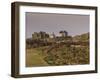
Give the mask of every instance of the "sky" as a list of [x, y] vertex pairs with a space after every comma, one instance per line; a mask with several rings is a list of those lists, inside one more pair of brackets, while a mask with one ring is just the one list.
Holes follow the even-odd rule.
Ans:
[[78, 35], [89, 32], [89, 15], [84, 15], [68, 14], [62, 14], [46, 13], [40, 13], [26, 12], [25, 17], [26, 15], [26, 21], [25, 19], [26, 23], [26, 38], [30, 38], [32, 37], [32, 33], [37, 32], [44, 31], [50, 34], [52, 34], [54, 32], [55, 35], [59, 35], [59, 32], [62, 30], [66, 30], [68, 33], [68, 35], [73, 36]]

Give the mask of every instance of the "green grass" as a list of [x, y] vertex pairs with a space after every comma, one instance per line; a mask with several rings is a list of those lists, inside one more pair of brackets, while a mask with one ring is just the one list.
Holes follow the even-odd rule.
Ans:
[[26, 67], [30, 67], [39, 66], [44, 66], [48, 65], [44, 60], [42, 55], [39, 54], [41, 54], [41, 50], [37, 49], [39, 50], [35, 49], [27, 49], [26, 52]]

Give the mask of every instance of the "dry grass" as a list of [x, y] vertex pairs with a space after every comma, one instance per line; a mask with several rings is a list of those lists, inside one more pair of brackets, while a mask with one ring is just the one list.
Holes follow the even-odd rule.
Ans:
[[82, 47], [82, 46], [73, 47], [69, 47], [65, 45], [60, 45], [59, 47], [54, 45], [53, 46], [53, 48], [51, 48], [52, 46], [47, 46], [35, 48], [27, 49], [26, 52], [26, 67], [30, 67], [41, 66], [46, 66], [51, 65], [49, 66], [62, 65], [74, 65], [85, 64], [89, 64], [89, 47], [87, 46]]
[[43, 56], [40, 55], [41, 51], [36, 49], [27, 49], [26, 52], [26, 67], [30, 67], [39, 66], [44, 66], [49, 65], [44, 61]]

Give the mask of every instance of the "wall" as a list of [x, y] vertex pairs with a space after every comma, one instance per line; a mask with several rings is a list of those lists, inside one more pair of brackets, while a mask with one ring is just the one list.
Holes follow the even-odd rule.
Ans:
[[[26, 0], [0, 0], [0, 80], [17, 80], [14, 78], [10, 77], [10, 72], [11, 62], [10, 58], [11, 60], [11, 2], [16, 1], [24, 1]], [[60, 76], [46, 77], [32, 78], [28, 78], [24, 79], [26, 78], [18, 79], [19, 80], [82, 80], [86, 79], [89, 80], [100, 80], [100, 57], [99, 59], [100, 55], [99, 53], [98, 55], [98, 59], [99, 57], [98, 62], [99, 60], [98, 64], [99, 62], [98, 68], [99, 66], [99, 73], [97, 74], [86, 74], [74, 75]], [[100, 10], [100, 0], [27, 0], [27, 1], [34, 2], [49, 3], [64, 4], [84, 5], [93, 6], [98, 6], [98, 7]], [[100, 11], [99, 11], [98, 16], [98, 22], [100, 18]], [[100, 27], [98, 27], [98, 34], [100, 35], [100, 31], [99, 33]], [[100, 37], [98, 39], [98, 44], [100, 44]], [[99, 22], [98, 26], [100, 25], [100, 24]], [[98, 54], [100, 51], [99, 49]], [[100, 45], [97, 46], [100, 47]]]

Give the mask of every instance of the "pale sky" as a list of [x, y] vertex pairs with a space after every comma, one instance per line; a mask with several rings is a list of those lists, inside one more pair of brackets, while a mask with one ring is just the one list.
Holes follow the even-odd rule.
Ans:
[[26, 12], [26, 38], [30, 38], [32, 37], [32, 33], [37, 32], [44, 31], [50, 34], [52, 34], [54, 31], [55, 35], [59, 35], [59, 31], [64, 30], [66, 30], [67, 31], [69, 35], [73, 36], [78, 35], [89, 32], [89, 25], [90, 27], [89, 20], [89, 15], [82, 15], [66, 14], [62, 14], [46, 13], [40, 13]]

